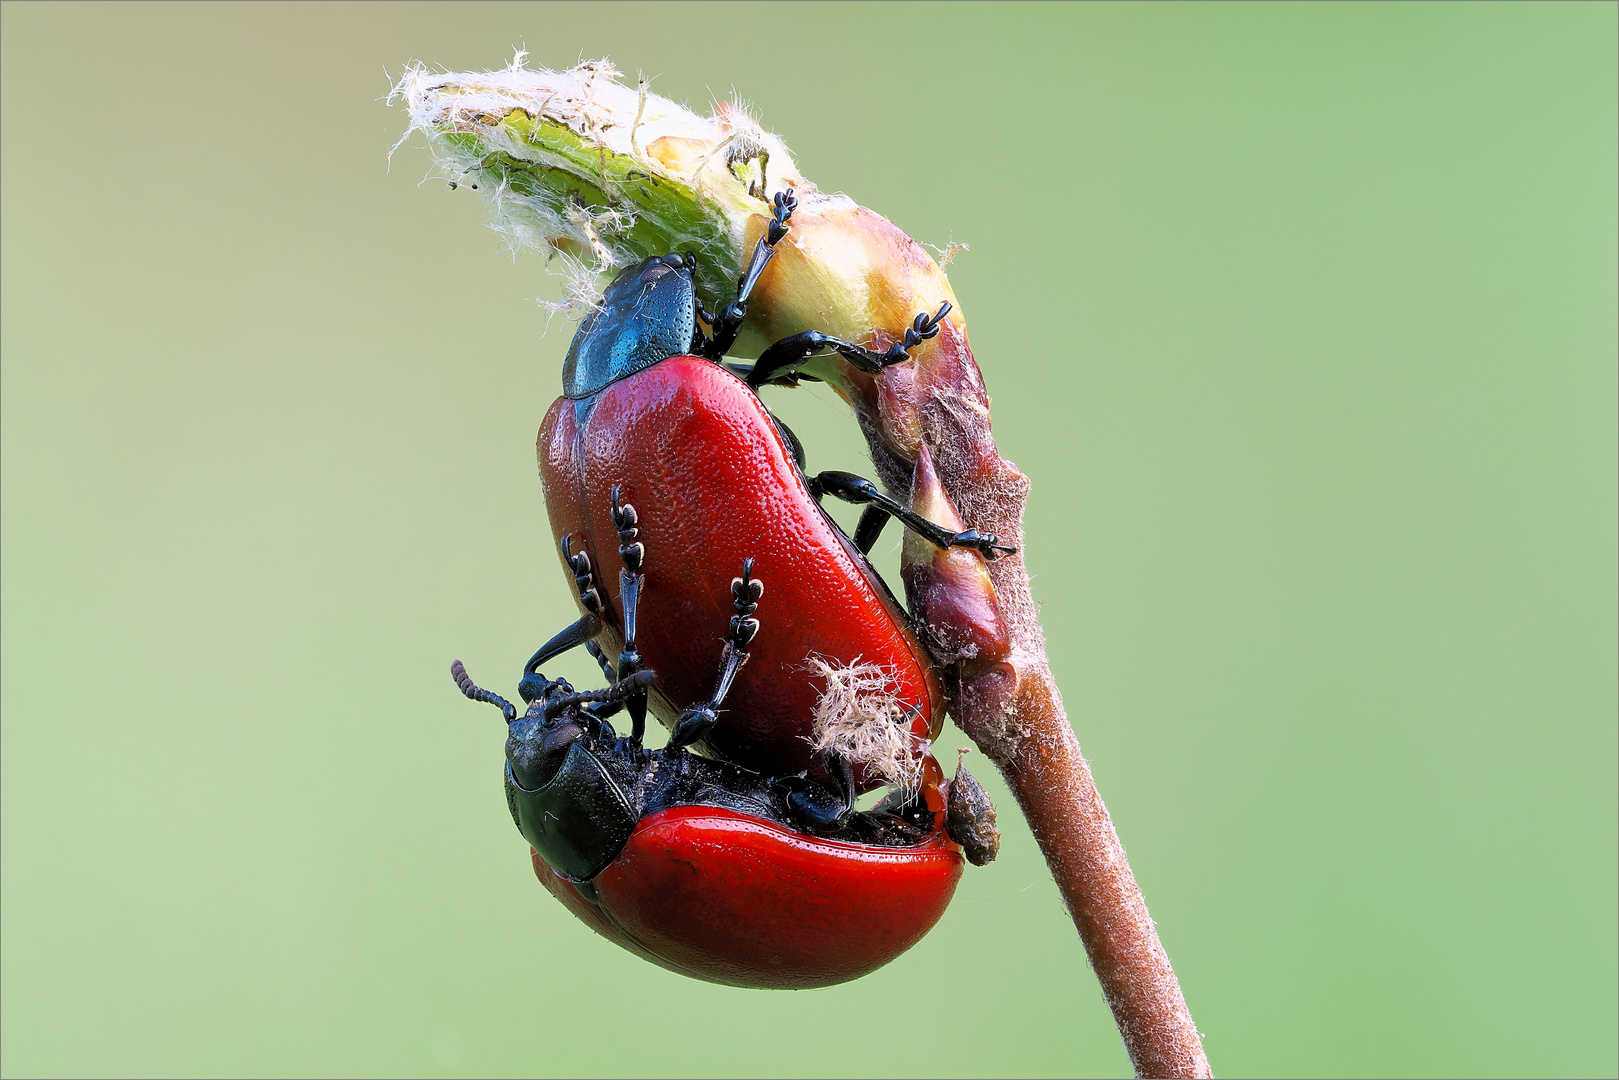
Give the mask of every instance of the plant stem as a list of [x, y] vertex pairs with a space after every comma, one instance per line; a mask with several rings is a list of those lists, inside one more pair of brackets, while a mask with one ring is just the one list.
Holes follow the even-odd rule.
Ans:
[[[1019, 548], [1021, 553], [988, 563], [996, 605], [1012, 644], [1005, 660], [948, 680], [951, 715], [979, 749], [995, 762], [1024, 812], [1084, 944], [1138, 1077], [1205, 1077], [1213, 1075], [1184, 997], [1067, 715], [1051, 671], [1023, 557], [1023, 519], [1030, 483], [1016, 467], [999, 456], [991, 433], [987, 396], [964, 335], [945, 334], [905, 404], [917, 412], [922, 438], [951, 502], [966, 520]], [[881, 474], [907, 470], [879, 436], [869, 439]], [[904, 411], [890, 400], [884, 411], [895, 416]], [[877, 435], [876, 425], [866, 418], [867, 435]]]

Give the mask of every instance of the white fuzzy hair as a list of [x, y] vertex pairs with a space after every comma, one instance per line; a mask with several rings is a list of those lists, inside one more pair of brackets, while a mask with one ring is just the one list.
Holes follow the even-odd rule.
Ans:
[[915, 793], [922, 780], [922, 758], [929, 746], [913, 738], [910, 729], [912, 710], [898, 696], [893, 673], [883, 666], [858, 660], [846, 665], [834, 665], [819, 657], [810, 657], [809, 670], [826, 681], [826, 689], [816, 704], [811, 740], [814, 750], [839, 754], [847, 761], [879, 776], [908, 795]]
[[[617, 239], [634, 220], [634, 209], [584, 207], [542, 188], [528, 194], [517, 192], [484, 165], [492, 153], [542, 165], [564, 165], [558, 157], [498, 122], [516, 109], [568, 128], [605, 154], [629, 155], [638, 169], [700, 192], [733, 189], [740, 178], [745, 184], [754, 160], [766, 161], [771, 191], [790, 185], [803, 197], [815, 191], [797, 172], [788, 149], [778, 137], [763, 130], [737, 103], [720, 102], [708, 119], [649, 91], [644, 77], [634, 89], [619, 82], [619, 71], [606, 59], [583, 62], [568, 71], [525, 68], [527, 53], [519, 49], [508, 67], [479, 73], [433, 72], [418, 62], [395, 81], [388, 102], [404, 101], [410, 125], [395, 149], [416, 130], [425, 133], [435, 159], [432, 173], [454, 184], [471, 182], [488, 201], [494, 214], [491, 224], [512, 251], [535, 250], [560, 259], [571, 282], [565, 307], [578, 318], [599, 300], [599, 284], [614, 269], [643, 257]], [[673, 249], [712, 253], [715, 244], [728, 243], [733, 252], [723, 262], [736, 263], [741, 250], [742, 216], [726, 215], [730, 236], [698, 235], [672, 236]], [[706, 154], [671, 167], [667, 158], [646, 153], [648, 146], [667, 136], [710, 147]], [[472, 140], [445, 137], [472, 134]]]

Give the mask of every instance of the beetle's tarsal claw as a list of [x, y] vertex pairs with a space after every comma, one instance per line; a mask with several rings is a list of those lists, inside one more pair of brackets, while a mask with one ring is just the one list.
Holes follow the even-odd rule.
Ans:
[[949, 546], [970, 548], [977, 551], [985, 560], [993, 560], [1002, 556], [1016, 554], [1018, 549], [1012, 546], [1001, 544], [994, 534], [981, 533], [975, 529], [969, 529], [953, 535]]
[[788, 222], [798, 203], [796, 194], [790, 189], [785, 189], [776, 193], [773, 200], [773, 210], [772, 219], [769, 225], [767, 243], [773, 247], [788, 233]]
[[563, 557], [574, 577], [581, 602], [587, 613], [595, 614], [600, 612], [601, 606], [600, 596], [594, 585], [592, 564], [588, 552], [582, 549], [576, 553], [572, 552], [573, 534], [567, 534], [560, 540], [560, 546]]
[[753, 640], [759, 629], [759, 621], [751, 617], [756, 610], [764, 591], [764, 581], [752, 578], [753, 558], [745, 558], [742, 576], [732, 579], [731, 588], [736, 615], [729, 622], [730, 643], [736, 648], [743, 649]]
[[625, 567], [632, 572], [641, 570], [645, 552], [644, 545], [636, 541], [638, 533], [638, 515], [634, 505], [621, 501], [621, 488], [616, 484], [612, 489], [612, 518], [620, 540], [619, 555]]

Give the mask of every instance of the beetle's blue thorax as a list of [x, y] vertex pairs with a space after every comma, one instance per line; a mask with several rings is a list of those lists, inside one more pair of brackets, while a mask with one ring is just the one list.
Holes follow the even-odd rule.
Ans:
[[563, 368], [564, 397], [577, 400], [594, 395], [610, 384], [669, 357], [689, 352], [695, 328], [695, 297], [690, 268], [677, 255], [651, 259], [622, 271], [607, 288], [601, 306], [582, 323], [572, 342]]

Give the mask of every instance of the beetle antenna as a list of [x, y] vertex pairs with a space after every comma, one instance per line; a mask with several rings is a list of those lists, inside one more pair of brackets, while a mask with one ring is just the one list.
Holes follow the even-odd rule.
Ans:
[[656, 677], [652, 671], [643, 669], [628, 676], [610, 687], [600, 690], [573, 694], [550, 700], [544, 707], [544, 718], [550, 720], [570, 706], [598, 702], [617, 702], [644, 693]]
[[721, 670], [713, 696], [706, 702], [688, 706], [677, 720], [666, 748], [681, 749], [704, 737], [718, 720], [718, 712], [737, 674], [748, 659], [747, 647], [760, 630], [760, 621], [754, 617], [764, 590], [764, 582], [753, 576], [754, 558], [748, 557], [743, 560], [742, 574], [731, 582], [735, 615], [731, 618], [721, 660]]
[[452, 662], [450, 670], [458, 688], [469, 700], [496, 705], [500, 708], [507, 722], [515, 720], [517, 713], [515, 707], [504, 698], [475, 684], [470, 677], [461, 661], [457, 659]]

